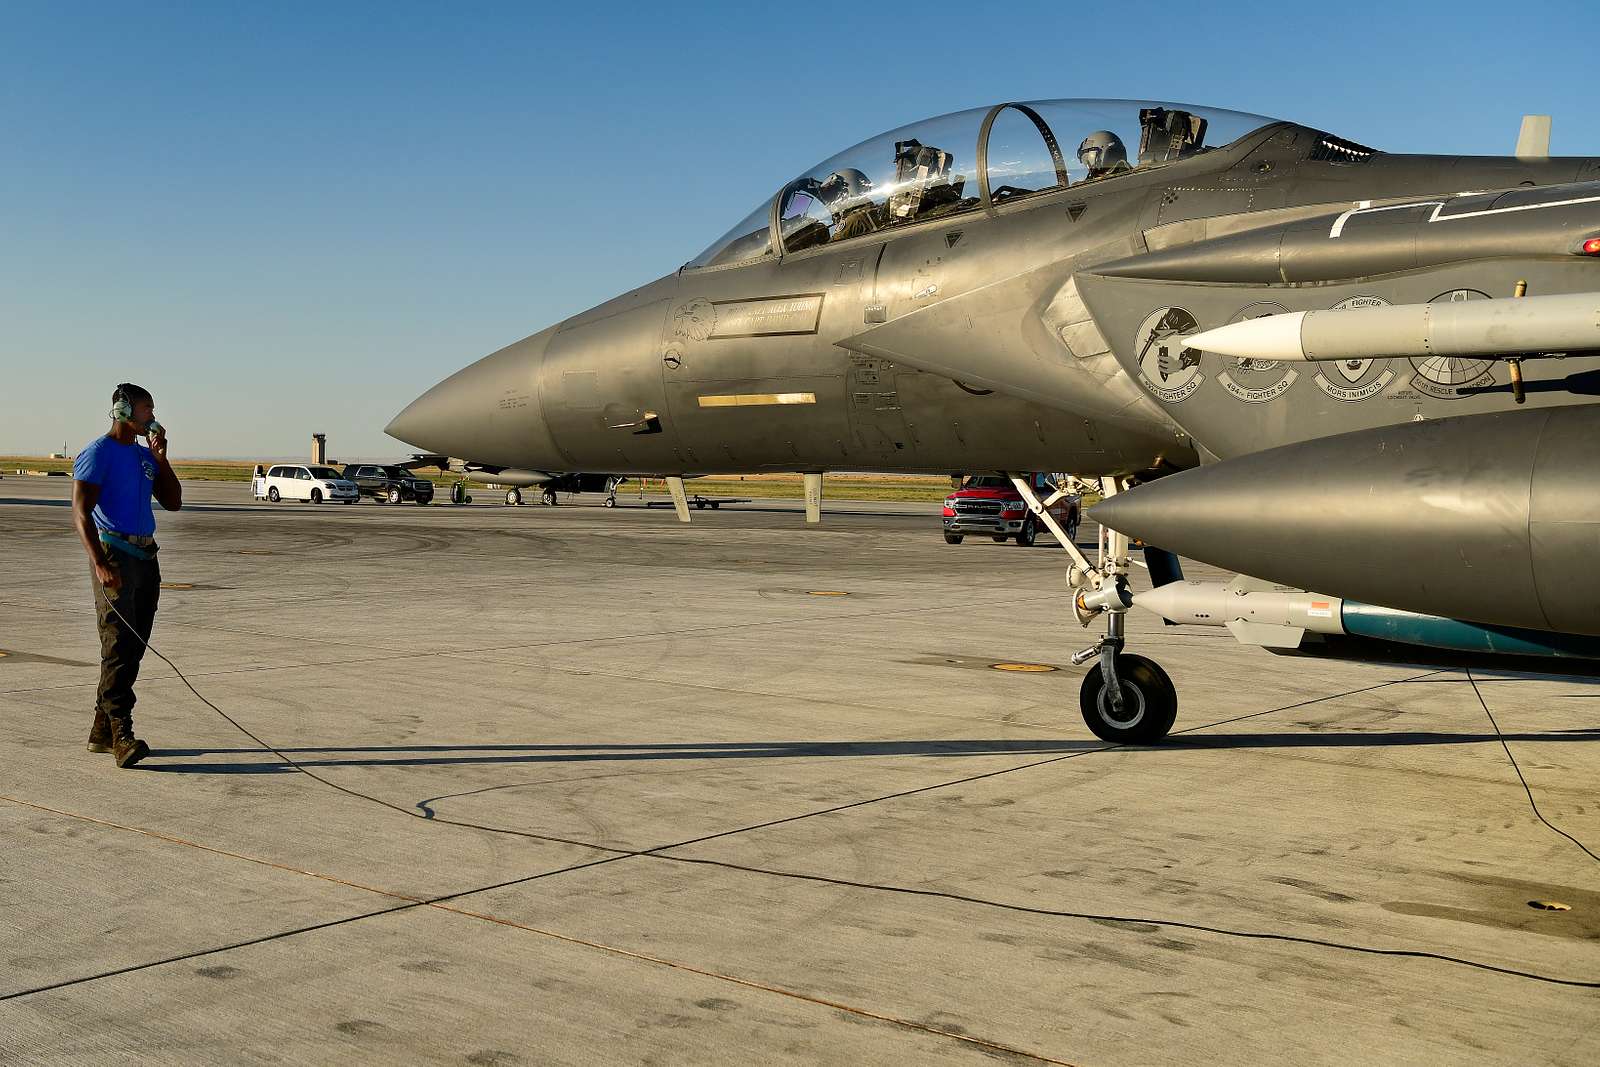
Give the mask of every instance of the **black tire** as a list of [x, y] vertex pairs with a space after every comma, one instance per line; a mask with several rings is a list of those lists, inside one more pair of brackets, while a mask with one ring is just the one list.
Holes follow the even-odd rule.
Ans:
[[397, 486], [392, 486], [387, 489], [386, 496], [387, 502], [391, 504], [398, 504], [402, 502], [402, 490]]
[[323, 501], [323, 496], [321, 490], [316, 488], [311, 489], [310, 502], [315, 505], [320, 505]]
[[608, 497], [603, 502], [603, 507], [609, 508], [613, 508], [617, 506], [617, 503], [614, 497]]
[[517, 488], [509, 488], [505, 495], [505, 504], [508, 506], [518, 506], [522, 502], [520, 490]]
[[1034, 545], [1037, 537], [1038, 524], [1035, 516], [1030, 515], [1024, 520], [1021, 531], [1016, 536], [1016, 543], [1021, 547], [1030, 547]]
[[710, 506], [712, 510], [717, 510], [720, 506], [720, 502], [711, 502]]
[[268, 487], [267, 496], [270, 502], [276, 503], [280, 502], [280, 495], [278, 489], [275, 487]]
[[953, 545], [958, 545], [962, 543], [964, 539], [964, 535], [956, 533], [945, 532], [944, 537], [945, 543]]
[[547, 489], [542, 492], [541, 497], [541, 503], [546, 506], [557, 506], [557, 494], [553, 491]]
[[1175, 722], [1177, 703], [1175, 687], [1163, 669], [1149, 658], [1132, 654], [1123, 654], [1116, 657], [1116, 672], [1123, 691], [1124, 707], [1120, 717], [1115, 713], [1109, 701], [1103, 673], [1097, 660], [1093, 662], [1083, 681], [1080, 691], [1080, 708], [1086, 725], [1099, 738], [1112, 743], [1140, 745], [1154, 744], [1166, 736]]
[[695, 500], [693, 503], [693, 507], [697, 510], [704, 510], [706, 506], [706, 502], [702, 500]]

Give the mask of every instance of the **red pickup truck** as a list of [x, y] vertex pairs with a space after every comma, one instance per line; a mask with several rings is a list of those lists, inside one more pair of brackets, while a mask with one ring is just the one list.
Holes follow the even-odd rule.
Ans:
[[[1006, 477], [998, 475], [979, 475], [970, 477], [943, 502], [943, 527], [945, 543], [959, 545], [967, 534], [987, 535], [1000, 543], [1014, 539], [1018, 545], [1025, 547], [1034, 545], [1041, 523], [1029, 510], [1021, 495]], [[1080, 520], [1080, 501], [1077, 495], [1068, 495], [1050, 506], [1050, 514], [1071, 538], [1075, 538]], [[1029, 476], [1035, 495], [1041, 500], [1047, 499], [1055, 490], [1055, 482], [1050, 475], [1036, 473]]]

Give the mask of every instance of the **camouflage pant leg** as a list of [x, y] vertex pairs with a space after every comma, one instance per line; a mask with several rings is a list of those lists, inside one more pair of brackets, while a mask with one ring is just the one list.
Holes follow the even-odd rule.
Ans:
[[160, 570], [156, 559], [140, 560], [114, 550], [108, 550], [108, 555], [119, 571], [121, 586], [110, 599], [98, 582], [94, 583], [97, 623], [101, 646], [101, 670], [96, 700], [95, 733], [104, 722], [113, 735], [132, 731], [132, 712], [136, 699], [133, 689], [153, 624], [159, 598]]

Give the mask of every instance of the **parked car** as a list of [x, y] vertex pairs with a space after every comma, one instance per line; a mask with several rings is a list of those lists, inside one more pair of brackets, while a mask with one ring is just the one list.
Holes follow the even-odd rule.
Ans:
[[[1012, 540], [1022, 547], [1033, 546], [1041, 525], [1038, 518], [1030, 512], [1021, 494], [1006, 477], [998, 475], [979, 475], [970, 477], [944, 501], [942, 522], [945, 542], [959, 545], [967, 534], [991, 536], [996, 543]], [[1071, 538], [1075, 538], [1080, 520], [1080, 498], [1076, 495], [1068, 495], [1050, 506], [1049, 513]], [[1055, 482], [1049, 474], [1030, 474], [1030, 484], [1039, 500], [1045, 500], [1055, 492]]]
[[396, 465], [364, 464], [352, 464], [345, 467], [344, 477], [355, 484], [362, 495], [393, 504], [411, 500], [423, 506], [433, 501], [434, 485], [431, 480], [418, 476], [412, 471]]
[[359, 492], [355, 484], [331, 467], [311, 464], [305, 465], [288, 464], [271, 466], [262, 478], [253, 480], [253, 493], [276, 503], [282, 500], [297, 500], [320, 504], [325, 500], [355, 503], [359, 498]]

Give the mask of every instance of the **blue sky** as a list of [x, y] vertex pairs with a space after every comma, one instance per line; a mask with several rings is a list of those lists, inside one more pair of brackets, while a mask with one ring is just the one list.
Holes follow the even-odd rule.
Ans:
[[553, 15], [542, 5], [13, 3], [0, 8], [0, 287], [0, 453], [76, 449], [102, 430], [111, 387], [127, 378], [151, 388], [177, 456], [299, 456], [313, 430], [328, 431], [335, 456], [402, 454], [381, 428], [410, 399], [463, 364], [617, 293], [677, 268], [794, 173], [869, 135], [925, 117], [1009, 99], [1085, 96], [1170, 98], [1289, 118], [1392, 151], [1509, 153], [1523, 112], [1554, 115], [1553, 152], [1600, 155], [1600, 118], [1593, 109], [1592, 51], [1600, 10], [1593, 2], [1330, 5], [1317, 11], [1284, 4], [942, 4], [911, 5], [568, 5]]

